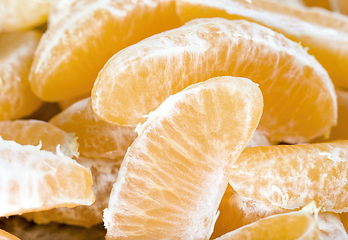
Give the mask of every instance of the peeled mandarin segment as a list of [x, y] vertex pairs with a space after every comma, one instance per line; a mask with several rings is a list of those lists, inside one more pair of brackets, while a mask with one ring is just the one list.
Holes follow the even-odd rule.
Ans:
[[340, 219], [340, 218], [339, 214], [332, 213], [326, 212], [328, 213], [319, 213], [318, 216], [318, 225], [320, 232], [320, 236], [322, 240], [347, 239], [348, 239], [348, 236], [342, 223]]
[[134, 125], [143, 121], [145, 116], [156, 108], [171, 94], [178, 92], [191, 84], [203, 81], [212, 77], [228, 75], [233, 76], [246, 77], [259, 84], [264, 96], [265, 109], [258, 129], [273, 141], [283, 141], [291, 143], [303, 142], [325, 133], [336, 123], [337, 109], [334, 89], [331, 81], [327, 73], [318, 62], [297, 44], [265, 27], [244, 21], [231, 21], [219, 18], [194, 20], [182, 27], [155, 35], [129, 47], [114, 55], [99, 73], [92, 92], [93, 109], [97, 115], [106, 121], [121, 125]]
[[320, 239], [319, 234], [319, 230], [316, 222], [313, 216], [307, 213], [303, 212], [296, 212], [292, 213], [281, 214], [269, 217], [248, 225], [226, 234], [215, 240], [243, 239], [248, 240], [248, 239], [253, 240], [261, 239], [278, 240], [312, 239], [315, 240]]
[[328, 143], [287, 146], [280, 145], [278, 146], [258, 147], [245, 149], [234, 165], [230, 169], [231, 176], [229, 182], [235, 191], [245, 197], [258, 200], [288, 209], [294, 209], [302, 207], [314, 200], [323, 211], [327, 211], [339, 213], [348, 210], [347, 182], [348, 160], [348, 140]]
[[125, 47], [135, 43], [144, 38], [156, 33], [179, 26], [181, 24], [176, 14], [174, 0], [149, 0], [131, 1], [127, 0], [115, 1], [91, 1], [87, 4], [81, 4], [81, 8], [74, 8], [72, 12], [64, 19], [50, 28], [43, 37], [36, 52], [29, 79], [33, 90], [41, 99], [48, 101], [60, 101], [83, 95], [90, 92], [98, 73], [109, 58], [117, 52]]
[[186, 22], [196, 18], [209, 17], [223, 17], [229, 19], [244, 19], [261, 24], [283, 34], [287, 37], [308, 47], [308, 52], [316, 57], [316, 58], [328, 72], [335, 85], [344, 87], [348, 87], [348, 70], [347, 66], [348, 62], [348, 18], [342, 15], [334, 13], [317, 8], [304, 8], [288, 6], [272, 2], [268, 0], [255, 0], [251, 1], [239, 0], [179, 0], [177, 4], [178, 12], [179, 16]]
[[347, 15], [348, 13], [348, 2], [345, 0], [330, 0], [331, 6], [334, 11], [337, 11]]
[[62, 154], [56, 155], [50, 152], [42, 151], [32, 145], [23, 146], [11, 141], [0, 140], [0, 216], [7, 216], [36, 211], [42, 211], [57, 207], [74, 207], [78, 205], [91, 205], [94, 201], [94, 196], [92, 190], [93, 182], [91, 172], [86, 168], [78, 164], [70, 158], [67, 157]]
[[[281, 213], [285, 212], [285, 210], [273, 205], [243, 197], [234, 191], [229, 184], [220, 202], [219, 211], [220, 212], [214, 227], [214, 231], [209, 239], [213, 239], [247, 224], [254, 222], [260, 219], [277, 213]], [[270, 146], [271, 144], [265, 136], [256, 129], [246, 145], [245, 148], [261, 146]]]
[[24, 0], [26, 1], [18, 0], [0, 0], [0, 32], [6, 32], [21, 31], [30, 29], [40, 25], [47, 21], [47, 16], [49, 11], [51, 0], [39, 0], [41, 1], [33, 0]]
[[214, 227], [214, 231], [210, 239], [214, 239], [220, 236], [229, 232], [237, 229], [243, 226], [257, 221], [263, 218], [277, 214], [286, 212], [286, 210], [274, 205], [244, 197], [235, 192], [229, 184], [227, 189], [221, 201], [219, 208], [220, 213]]
[[14, 141], [22, 145], [33, 145], [38, 146], [41, 141], [42, 149], [51, 152], [56, 152], [57, 145], [60, 145], [59, 149], [64, 154], [69, 157], [78, 157], [78, 146], [77, 139], [73, 134], [65, 132], [52, 124], [46, 122], [34, 120], [16, 120], [12, 121], [0, 121], [0, 137], [5, 140], [9, 140]]
[[33, 57], [41, 35], [36, 31], [27, 31], [29, 32], [11, 33], [6, 33], [0, 34], [0, 90], [1, 88], [0, 97], [0, 120], [13, 119], [23, 117], [29, 115], [39, 108], [41, 102], [32, 92], [28, 80], [28, 76]]
[[316, 139], [312, 142], [324, 142], [336, 140], [343, 140], [348, 139], [348, 130], [347, 126], [348, 118], [348, 91], [343, 89], [336, 88], [335, 91], [336, 91], [338, 108], [338, 112], [337, 125], [331, 128], [330, 132], [328, 132], [328, 136], [324, 136]]
[[108, 208], [104, 213], [104, 222], [107, 227], [107, 234], [106, 239], [119, 239], [128, 237], [134, 239], [161, 239], [165, 238], [206, 239], [211, 235], [217, 216], [218, 207], [227, 185], [227, 169], [236, 159], [251, 136], [257, 125], [262, 111], [262, 95], [256, 84], [247, 79], [227, 77], [221, 77], [208, 80], [190, 87], [170, 97], [148, 116], [147, 121], [138, 129], [139, 135], [128, 150], [120, 169], [118, 177], [111, 194]]
[[116, 163], [119, 161], [96, 159], [88, 159], [80, 157], [77, 161], [80, 164], [91, 169], [94, 184], [93, 189], [96, 196], [96, 201], [90, 206], [80, 206], [73, 208], [56, 208], [48, 211], [28, 213], [23, 215], [26, 219], [31, 220], [39, 224], [46, 224], [50, 222], [56, 222], [80, 226], [89, 227], [103, 222], [102, 217], [104, 209], [108, 207], [109, 198], [113, 183], [114, 183], [117, 177], [119, 165]]
[[48, 21], [49, 27], [50, 27], [61, 21], [65, 18], [68, 17], [75, 7], [81, 7], [79, 6], [90, 3], [94, 0], [52, 0]]
[[13, 235], [0, 229], [0, 240], [20, 240], [20, 239]]
[[50, 122], [60, 128], [67, 132], [75, 132], [78, 139], [80, 155], [91, 158], [100, 158], [115, 159], [124, 156], [128, 148], [134, 140], [137, 134], [134, 131], [135, 127], [127, 127], [117, 126], [99, 119], [92, 110], [91, 101], [90, 97], [77, 102], [62, 112], [51, 119]]

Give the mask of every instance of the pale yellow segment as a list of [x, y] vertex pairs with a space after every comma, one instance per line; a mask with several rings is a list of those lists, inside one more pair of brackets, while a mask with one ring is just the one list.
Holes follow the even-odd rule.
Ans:
[[308, 204], [314, 200], [323, 212], [329, 211], [339, 213], [348, 211], [348, 186], [346, 183], [348, 179], [348, 140], [327, 143], [285, 146], [285, 145], [262, 147], [246, 148], [230, 170], [230, 178], [229, 182], [235, 191], [245, 197], [266, 202], [287, 209], [298, 209]]
[[348, 1], [344, 0], [330, 0], [330, 4], [333, 11], [336, 11], [347, 15], [348, 13]]
[[196, 18], [200, 18], [223, 17], [229, 19], [245, 19], [268, 27], [303, 45], [308, 48], [308, 52], [314, 56], [328, 72], [335, 85], [348, 88], [348, 51], [348, 17], [319, 8], [294, 7], [267, 0], [254, 0], [250, 1], [242, 0], [177, 0], [177, 7], [179, 16], [186, 22]]
[[154, 111], [149, 114], [146, 122], [136, 129], [139, 135], [128, 150], [120, 169], [117, 180], [113, 187], [108, 208], [104, 214], [104, 222], [107, 228], [106, 240], [129, 237], [136, 239], [161, 239], [169, 236], [174, 239], [207, 239], [211, 235], [217, 216], [218, 206], [227, 186], [227, 168], [235, 161], [254, 131], [260, 118], [263, 104], [261, 92], [256, 84], [246, 78], [221, 77], [211, 79], [191, 86], [167, 99]]
[[262, 201], [255, 200], [242, 196], [234, 191], [230, 185], [229, 185], [220, 203], [219, 209], [220, 213], [214, 227], [214, 231], [210, 239], [214, 239], [223, 235], [229, 232], [237, 229], [243, 226], [257, 221], [263, 218], [277, 214], [286, 212], [286, 210], [274, 205], [266, 203]]
[[318, 143], [319, 142], [325, 142], [337, 140], [347, 140], [348, 138], [348, 129], [347, 125], [348, 121], [348, 92], [346, 89], [340, 88], [335, 88], [335, 90], [337, 97], [338, 112], [337, 125], [332, 127], [326, 134], [320, 137], [313, 140], [312, 142]]
[[69, 157], [79, 157], [78, 148], [77, 137], [72, 133], [67, 133], [62, 130], [54, 125], [43, 121], [33, 120], [6, 120], [4, 121], [0, 121], [0, 137], [4, 140], [9, 140], [14, 141], [22, 145], [32, 145], [36, 146], [41, 145], [43, 150], [49, 151], [55, 153], [59, 144], [59, 148], [62, 153]]
[[27, 30], [33, 28], [42, 24], [46, 22], [50, 7], [51, 0], [0, 0], [0, 32], [10, 32]]
[[[23, 117], [29, 115], [39, 108], [42, 102], [32, 93], [28, 80], [28, 76], [35, 50], [39, 42], [41, 35], [38, 31], [27, 31], [29, 32], [11, 33], [6, 33], [0, 34], [0, 90], [1, 88], [0, 97], [0, 120], [13, 119]], [[2, 16], [0, 12], [0, 17]]]
[[131, 127], [119, 126], [103, 121], [93, 112], [90, 97], [77, 102], [52, 118], [49, 122], [67, 132], [71, 133], [75, 133], [78, 138], [77, 141], [79, 144], [79, 151], [82, 156], [89, 158], [94, 158], [117, 159], [124, 156], [128, 148], [135, 139], [137, 135], [134, 131], [135, 127]]
[[103, 210], [108, 207], [109, 198], [113, 184], [116, 180], [118, 172], [119, 166], [118, 162], [123, 161], [121, 160], [88, 159], [81, 157], [75, 161], [84, 166], [91, 169], [94, 184], [93, 187], [93, 191], [96, 196], [95, 202], [90, 206], [78, 206], [74, 208], [56, 208], [48, 211], [28, 213], [23, 215], [26, 219], [31, 220], [39, 224], [46, 224], [51, 222], [55, 222], [86, 227], [90, 227], [94, 225], [102, 223]]
[[92, 190], [93, 181], [90, 170], [80, 165], [70, 158], [65, 156], [59, 151], [55, 154], [42, 150], [37, 147], [29, 145], [23, 146], [11, 141], [0, 140], [0, 217], [21, 214], [29, 212], [46, 210], [58, 207], [74, 207], [80, 205], [91, 205], [94, 201], [95, 197]]
[[318, 225], [320, 232], [320, 236], [322, 240], [346, 240], [348, 239], [348, 235], [344, 227], [342, 222], [341, 222], [339, 214], [335, 213], [325, 212], [327, 213], [319, 213], [318, 216]]
[[336, 123], [337, 115], [337, 105], [334, 87], [329, 76], [324, 68], [298, 44], [286, 38], [282, 35], [260, 25], [242, 20], [236, 20], [232, 21], [220, 18], [204, 19], [196, 19], [179, 28], [161, 33], [150, 37], [119, 52], [111, 58], [100, 72], [95, 82], [92, 92], [93, 111], [104, 120], [119, 125], [132, 126], [144, 121], [149, 113], [157, 108], [166, 98], [192, 84], [203, 81], [215, 76], [235, 76], [249, 78], [260, 86], [264, 99], [265, 107], [258, 129], [273, 141], [282, 141], [290, 143], [306, 142], [325, 133]]
[[320, 239], [319, 234], [320, 236], [318, 225], [313, 215], [306, 212], [294, 212], [290, 213], [281, 214], [265, 218], [253, 223], [240, 228], [236, 230], [226, 234], [216, 239], [217, 240], [230, 240], [234, 239], [253, 240], [261, 240], [265, 239], [272, 240], [295, 240], [299, 239], [304, 240], [316, 240]]
[[76, 4], [78, 8], [80, 4], [91, 2], [91, 0], [52, 0], [48, 20], [49, 27], [51, 27], [54, 25], [58, 23], [68, 16]]
[[110, 57], [120, 50], [145, 38], [159, 32], [180, 26], [181, 23], [176, 14], [174, 0], [142, 0], [136, 1], [122, 0], [118, 1], [110, 0], [83, 0], [81, 4], [71, 8], [58, 22], [50, 27], [41, 40], [35, 55], [29, 78], [33, 91], [42, 99], [49, 102], [62, 101], [90, 93], [94, 82], [99, 72]]

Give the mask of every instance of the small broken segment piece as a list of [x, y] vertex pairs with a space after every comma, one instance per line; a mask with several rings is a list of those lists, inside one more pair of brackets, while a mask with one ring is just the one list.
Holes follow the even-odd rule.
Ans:
[[91, 205], [95, 199], [92, 189], [93, 182], [90, 170], [82, 166], [75, 161], [59, 152], [56, 154], [42, 150], [37, 147], [29, 145], [23, 146], [12, 141], [8, 141], [0, 139], [0, 216], [3, 217], [37, 211], [41, 211], [59, 207], [74, 207], [80, 205]]

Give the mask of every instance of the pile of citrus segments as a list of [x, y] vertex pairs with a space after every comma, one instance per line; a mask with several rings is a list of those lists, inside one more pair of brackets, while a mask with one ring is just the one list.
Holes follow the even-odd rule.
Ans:
[[207, 240], [252, 239], [293, 240], [297, 239], [348, 240], [348, 91], [348, 15], [348, 0], [102, 0], [0, 0], [0, 239], [44, 240], [159, 239]]

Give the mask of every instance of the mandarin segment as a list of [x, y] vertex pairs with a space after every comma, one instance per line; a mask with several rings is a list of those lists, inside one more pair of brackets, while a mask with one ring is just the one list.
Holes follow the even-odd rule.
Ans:
[[189, 239], [207, 239], [211, 234], [216, 220], [219, 203], [227, 186], [227, 167], [234, 162], [251, 136], [257, 125], [262, 111], [262, 95], [256, 84], [247, 79], [226, 77], [212, 79], [193, 85], [178, 93], [171, 96], [149, 115], [147, 121], [141, 126], [137, 128], [139, 135], [129, 149], [121, 166], [117, 180], [113, 187], [108, 208], [104, 214], [104, 222], [107, 227], [107, 234], [106, 239], [119, 239], [128, 237], [134, 239], [158, 239], [170, 237], [174, 239], [182, 238]]
[[69, 14], [74, 10], [72, 9], [77, 8], [81, 7], [80, 5], [88, 4], [89, 3], [93, 1], [94, 0], [52, 0], [48, 21], [49, 27], [50, 27], [61, 21], [65, 18], [69, 16]]
[[74, 207], [78, 205], [91, 205], [94, 201], [94, 195], [92, 189], [93, 182], [90, 170], [78, 164], [58, 151], [58, 155], [41, 150], [37, 147], [29, 145], [23, 146], [11, 141], [0, 140], [0, 216], [7, 216], [25, 213], [35, 211], [41, 211], [57, 207]]
[[0, 137], [4, 140], [9, 140], [14, 141], [22, 145], [32, 145], [36, 146], [40, 144], [43, 150], [49, 151], [55, 153], [58, 145], [61, 152], [69, 157], [78, 157], [78, 147], [77, 138], [71, 133], [67, 133], [52, 124], [46, 122], [34, 120], [17, 120], [11, 121], [0, 121]]
[[246, 225], [257, 221], [263, 218], [277, 214], [286, 212], [286, 210], [274, 205], [268, 204], [264, 202], [250, 199], [242, 196], [234, 191], [232, 187], [228, 185], [227, 189], [220, 203], [219, 209], [220, 213], [214, 227], [214, 231], [210, 239], [214, 239], [223, 235], [229, 232], [237, 229]]
[[336, 123], [337, 113], [337, 104], [333, 84], [324, 68], [300, 46], [281, 35], [257, 24], [239, 20], [233, 21], [219, 18], [194, 20], [182, 27], [155, 35], [129, 47], [114, 55], [99, 73], [92, 92], [93, 109], [97, 115], [106, 121], [121, 125], [135, 125], [139, 122], [143, 122], [147, 114], [152, 111], [170, 95], [183, 89], [191, 84], [206, 80], [211, 77], [224, 75], [246, 77], [259, 84], [264, 98], [265, 106], [262, 118], [258, 129], [273, 141], [283, 141], [291, 143], [303, 142], [325, 133]]
[[78, 139], [80, 155], [89, 158], [97, 158], [116, 159], [124, 156], [128, 148], [134, 140], [137, 134], [134, 131], [135, 127], [124, 127], [105, 122], [96, 116], [92, 109], [90, 97], [77, 102], [62, 112], [51, 119], [50, 122], [51, 123], [67, 132], [75, 133]]
[[41, 106], [41, 102], [32, 92], [28, 80], [28, 76], [35, 50], [39, 42], [41, 35], [38, 31], [29, 31], [28, 32], [12, 33], [4, 33], [0, 34], [0, 90], [1, 88], [0, 97], [0, 120], [13, 119], [23, 117], [29, 115]]
[[314, 200], [321, 209], [321, 211], [326, 211], [339, 213], [348, 211], [348, 204], [347, 185], [344, 183], [347, 181], [348, 161], [348, 140], [326, 143], [288, 146], [284, 145], [275, 146], [259, 147], [245, 149], [234, 165], [230, 169], [230, 178], [229, 182], [235, 191], [245, 197], [266, 202], [287, 209], [294, 209], [302, 207]]
[[60, 101], [83, 95], [90, 92], [99, 71], [111, 56], [125, 47], [135, 43], [144, 38], [150, 36], [155, 33], [176, 27], [181, 24], [176, 14], [174, 0], [147, 0], [131, 1], [127, 0], [115, 1], [110, 1], [98, 0], [96, 1], [84, 1], [86, 4], [79, 4], [79, 7], [72, 8], [68, 16], [52, 26], [48, 30], [41, 40], [35, 55], [33, 65], [29, 77], [30, 83], [35, 94], [46, 101]]
[[51, 0], [39, 0], [41, 1], [33, 0], [0, 0], [0, 32], [8, 32], [28, 30], [29, 29], [40, 25], [46, 22], [50, 6]]
[[315, 240], [320, 239], [319, 233], [319, 229], [316, 221], [314, 217], [310, 214], [306, 212], [296, 212], [292, 213], [287, 213], [269, 217], [260, 220], [256, 222], [233, 231], [222, 236], [215, 240], [230, 240], [234, 239], [253, 240], [265, 239], [274, 240], [294, 240], [298, 239]]
[[331, 128], [330, 131], [327, 136], [324, 136], [316, 139], [312, 142], [325, 142], [337, 140], [344, 140], [348, 139], [348, 130], [347, 126], [348, 118], [348, 91], [344, 89], [338, 88], [335, 89], [335, 90], [337, 97], [338, 112], [337, 125]]
[[345, 0], [330, 0], [331, 5], [332, 9], [332, 10], [337, 11], [339, 12], [347, 15], [348, 13], [348, 2]]
[[266, 0], [255, 0], [251, 1], [239, 0], [178, 0], [177, 5], [179, 16], [186, 22], [196, 18], [209, 17], [223, 17], [229, 19], [244, 19], [261, 24], [283, 34], [287, 37], [308, 47], [308, 52], [313, 55], [323, 66], [328, 72], [335, 85], [348, 88], [348, 70], [346, 67], [348, 63], [348, 17], [318, 8], [293, 7]]
[[348, 239], [348, 236], [346, 231], [340, 219], [340, 218], [339, 214], [335, 213], [331, 213], [327, 212], [328, 213], [319, 213], [318, 216], [318, 225], [320, 232], [320, 236], [322, 240], [347, 239]]
[[48, 211], [28, 213], [23, 215], [26, 219], [31, 220], [39, 224], [46, 224], [51, 222], [55, 222], [86, 227], [90, 227], [103, 222], [102, 218], [104, 209], [107, 208], [112, 187], [117, 177], [119, 165], [118, 162], [123, 160], [115, 161], [116, 160], [89, 159], [80, 157], [76, 161], [80, 164], [91, 169], [94, 184], [93, 187], [93, 191], [96, 196], [95, 202], [90, 206], [78, 206], [74, 208], [56, 208]]

